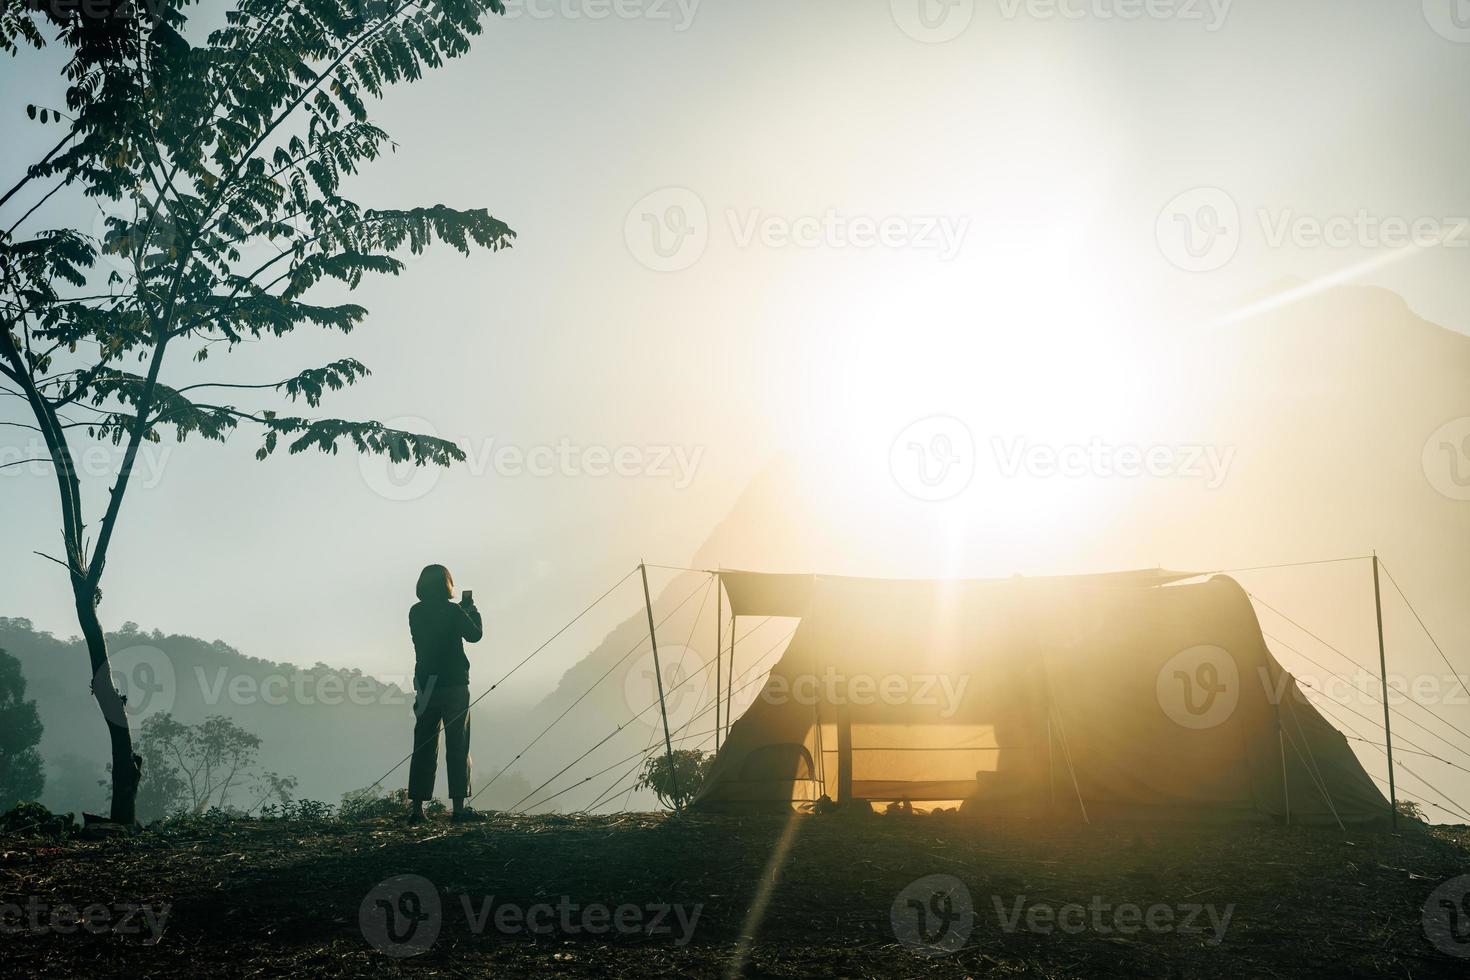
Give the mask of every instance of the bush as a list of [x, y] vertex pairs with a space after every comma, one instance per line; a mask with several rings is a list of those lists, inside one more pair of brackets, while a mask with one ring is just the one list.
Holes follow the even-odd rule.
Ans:
[[314, 800], [304, 799], [302, 800], [286, 800], [277, 804], [267, 804], [261, 808], [260, 818], [264, 820], [283, 820], [319, 822], [332, 819], [336, 809], [334, 805]]
[[[348, 821], [361, 821], [404, 816], [411, 804], [406, 788], [384, 791], [374, 785], [345, 793], [338, 811], [340, 819]], [[425, 811], [428, 816], [442, 815], [448, 810], [440, 800], [426, 800]]]
[[672, 768], [667, 753], [658, 753], [648, 759], [635, 787], [653, 790], [662, 804], [675, 808], [681, 808], [692, 800], [702, 785], [714, 758], [712, 754], [697, 750], [681, 749], [673, 751]]
[[74, 814], [54, 814], [41, 804], [33, 801], [24, 801], [0, 815], [0, 832], [21, 836], [63, 837], [75, 830]]

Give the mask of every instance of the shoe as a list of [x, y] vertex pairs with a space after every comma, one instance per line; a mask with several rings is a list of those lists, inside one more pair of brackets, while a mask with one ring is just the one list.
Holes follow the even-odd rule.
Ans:
[[426, 822], [427, 816], [421, 811], [415, 810], [410, 812], [407, 818], [407, 823], [411, 825], [418, 824]]
[[451, 816], [451, 821], [455, 823], [476, 822], [480, 822], [487, 819], [485, 813], [467, 807]]

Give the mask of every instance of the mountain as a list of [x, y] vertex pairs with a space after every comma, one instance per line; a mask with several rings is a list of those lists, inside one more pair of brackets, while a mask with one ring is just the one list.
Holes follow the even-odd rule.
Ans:
[[[342, 671], [320, 664], [307, 668], [245, 656], [222, 641], [144, 631], [128, 624], [108, 637], [115, 675], [129, 694], [129, 711], [134, 730], [149, 715], [166, 710], [182, 723], [193, 724], [215, 715], [227, 717], [262, 740], [256, 768], [298, 778], [297, 798], [337, 803], [343, 793], [370, 785], [412, 748], [412, 692], [352, 670]], [[26, 619], [0, 617], [0, 647], [19, 659], [28, 685], [27, 697], [35, 699], [44, 728], [40, 749], [48, 776], [42, 802], [54, 810], [106, 812], [105, 765], [108, 757], [106, 727], [90, 691], [87, 654], [80, 639], [63, 640], [35, 629]], [[509, 776], [478, 802], [486, 807], [508, 804], [530, 788], [522, 779]], [[261, 796], [248, 784], [229, 802], [247, 809]], [[406, 764], [383, 783], [390, 788], [406, 784]], [[484, 759], [493, 757], [487, 745], [479, 745]]]

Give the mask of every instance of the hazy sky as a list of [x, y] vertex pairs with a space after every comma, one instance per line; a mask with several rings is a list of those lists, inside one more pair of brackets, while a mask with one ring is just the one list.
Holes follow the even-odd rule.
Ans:
[[[810, 460], [893, 434], [917, 418], [966, 410], [979, 388], [1045, 424], [1142, 412], [1128, 366], [1198, 321], [1289, 277], [1308, 280], [1379, 259], [1356, 279], [1395, 288], [1427, 319], [1470, 332], [1470, 234], [1455, 223], [1469, 216], [1470, 24], [1451, 19], [1454, 2], [1373, 2], [936, 0], [755, 2], [528, 0], [492, 23], [471, 54], [392, 94], [377, 112], [399, 148], [347, 188], [366, 206], [484, 205], [519, 233], [514, 249], [495, 255], [432, 252], [354, 295], [372, 316], [352, 337], [308, 334], [247, 348], [209, 366], [233, 379], [273, 380], [344, 355], [361, 358], [375, 375], [326, 404], [330, 414], [400, 420], [465, 442], [472, 464], [405, 488], [351, 455], [254, 458], [252, 439], [173, 446], [144, 460], [109, 562], [102, 618], [224, 640], [253, 656], [401, 674], [411, 661], [405, 617], [417, 568], [440, 560], [479, 595], [493, 625], [486, 660], [517, 658], [639, 560], [687, 561], [746, 484], [779, 449]], [[57, 550], [55, 487], [44, 471], [0, 469], [0, 609], [67, 636], [76, 631], [62, 574], [32, 552]], [[51, 135], [24, 121], [22, 104], [57, 100], [51, 59], [28, 53], [0, 64], [7, 111], [0, 172], [16, 175]], [[59, 198], [27, 227], [72, 219], [91, 229], [97, 212]], [[527, 695], [566, 666], [571, 650], [528, 673]], [[1407, 230], [1445, 246], [1400, 253]], [[28, 434], [4, 428], [0, 443], [13, 459]], [[630, 592], [587, 635], [634, 607]], [[105, 479], [97, 478], [90, 512], [100, 515]]]

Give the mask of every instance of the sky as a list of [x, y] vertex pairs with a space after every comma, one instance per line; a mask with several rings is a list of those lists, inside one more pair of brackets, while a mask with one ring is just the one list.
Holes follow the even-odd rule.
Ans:
[[[346, 187], [365, 206], [484, 206], [518, 232], [513, 249], [464, 257], [444, 248], [411, 258], [402, 276], [368, 282], [351, 297], [372, 312], [353, 336], [311, 334], [245, 347], [208, 367], [231, 380], [275, 380], [342, 356], [358, 357], [375, 373], [325, 404], [334, 416], [375, 418], [462, 441], [472, 458], [449, 472], [406, 474], [350, 455], [253, 458], [254, 440], [169, 445], [148, 456], [127, 502], [104, 584], [103, 621], [220, 639], [257, 658], [358, 667], [389, 678], [412, 670], [405, 614], [419, 567], [442, 561], [488, 614], [487, 662], [513, 663], [640, 561], [687, 563], [749, 482], [781, 454], [819, 468], [927, 418], [1005, 407], [1022, 431], [1121, 426], [1150, 414], [1148, 358], [1284, 283], [1335, 277], [1395, 289], [1422, 318], [1470, 333], [1467, 151], [1470, 147], [1470, 23], [1454, 3], [1066, 0], [714, 3], [709, 0], [526, 0], [490, 23], [470, 54], [387, 96], [375, 113], [398, 147]], [[76, 632], [61, 571], [32, 552], [58, 549], [54, 485], [44, 469], [0, 469], [0, 610], [65, 636]], [[50, 138], [20, 108], [58, 99], [53, 55], [27, 53], [0, 63], [6, 119], [0, 173], [17, 175]], [[592, 618], [559, 655], [531, 666], [514, 696], [532, 701], [610, 624], [638, 607], [635, 591]], [[29, 224], [99, 227], [96, 207], [58, 194]], [[92, 454], [91, 513], [101, 514], [112, 450]], [[969, 574], [1010, 574], [1012, 555], [967, 563]], [[0, 427], [0, 451], [18, 459], [30, 435]], [[905, 566], [942, 575], [951, 555]], [[166, 378], [195, 378], [194, 368], [171, 364]]]

